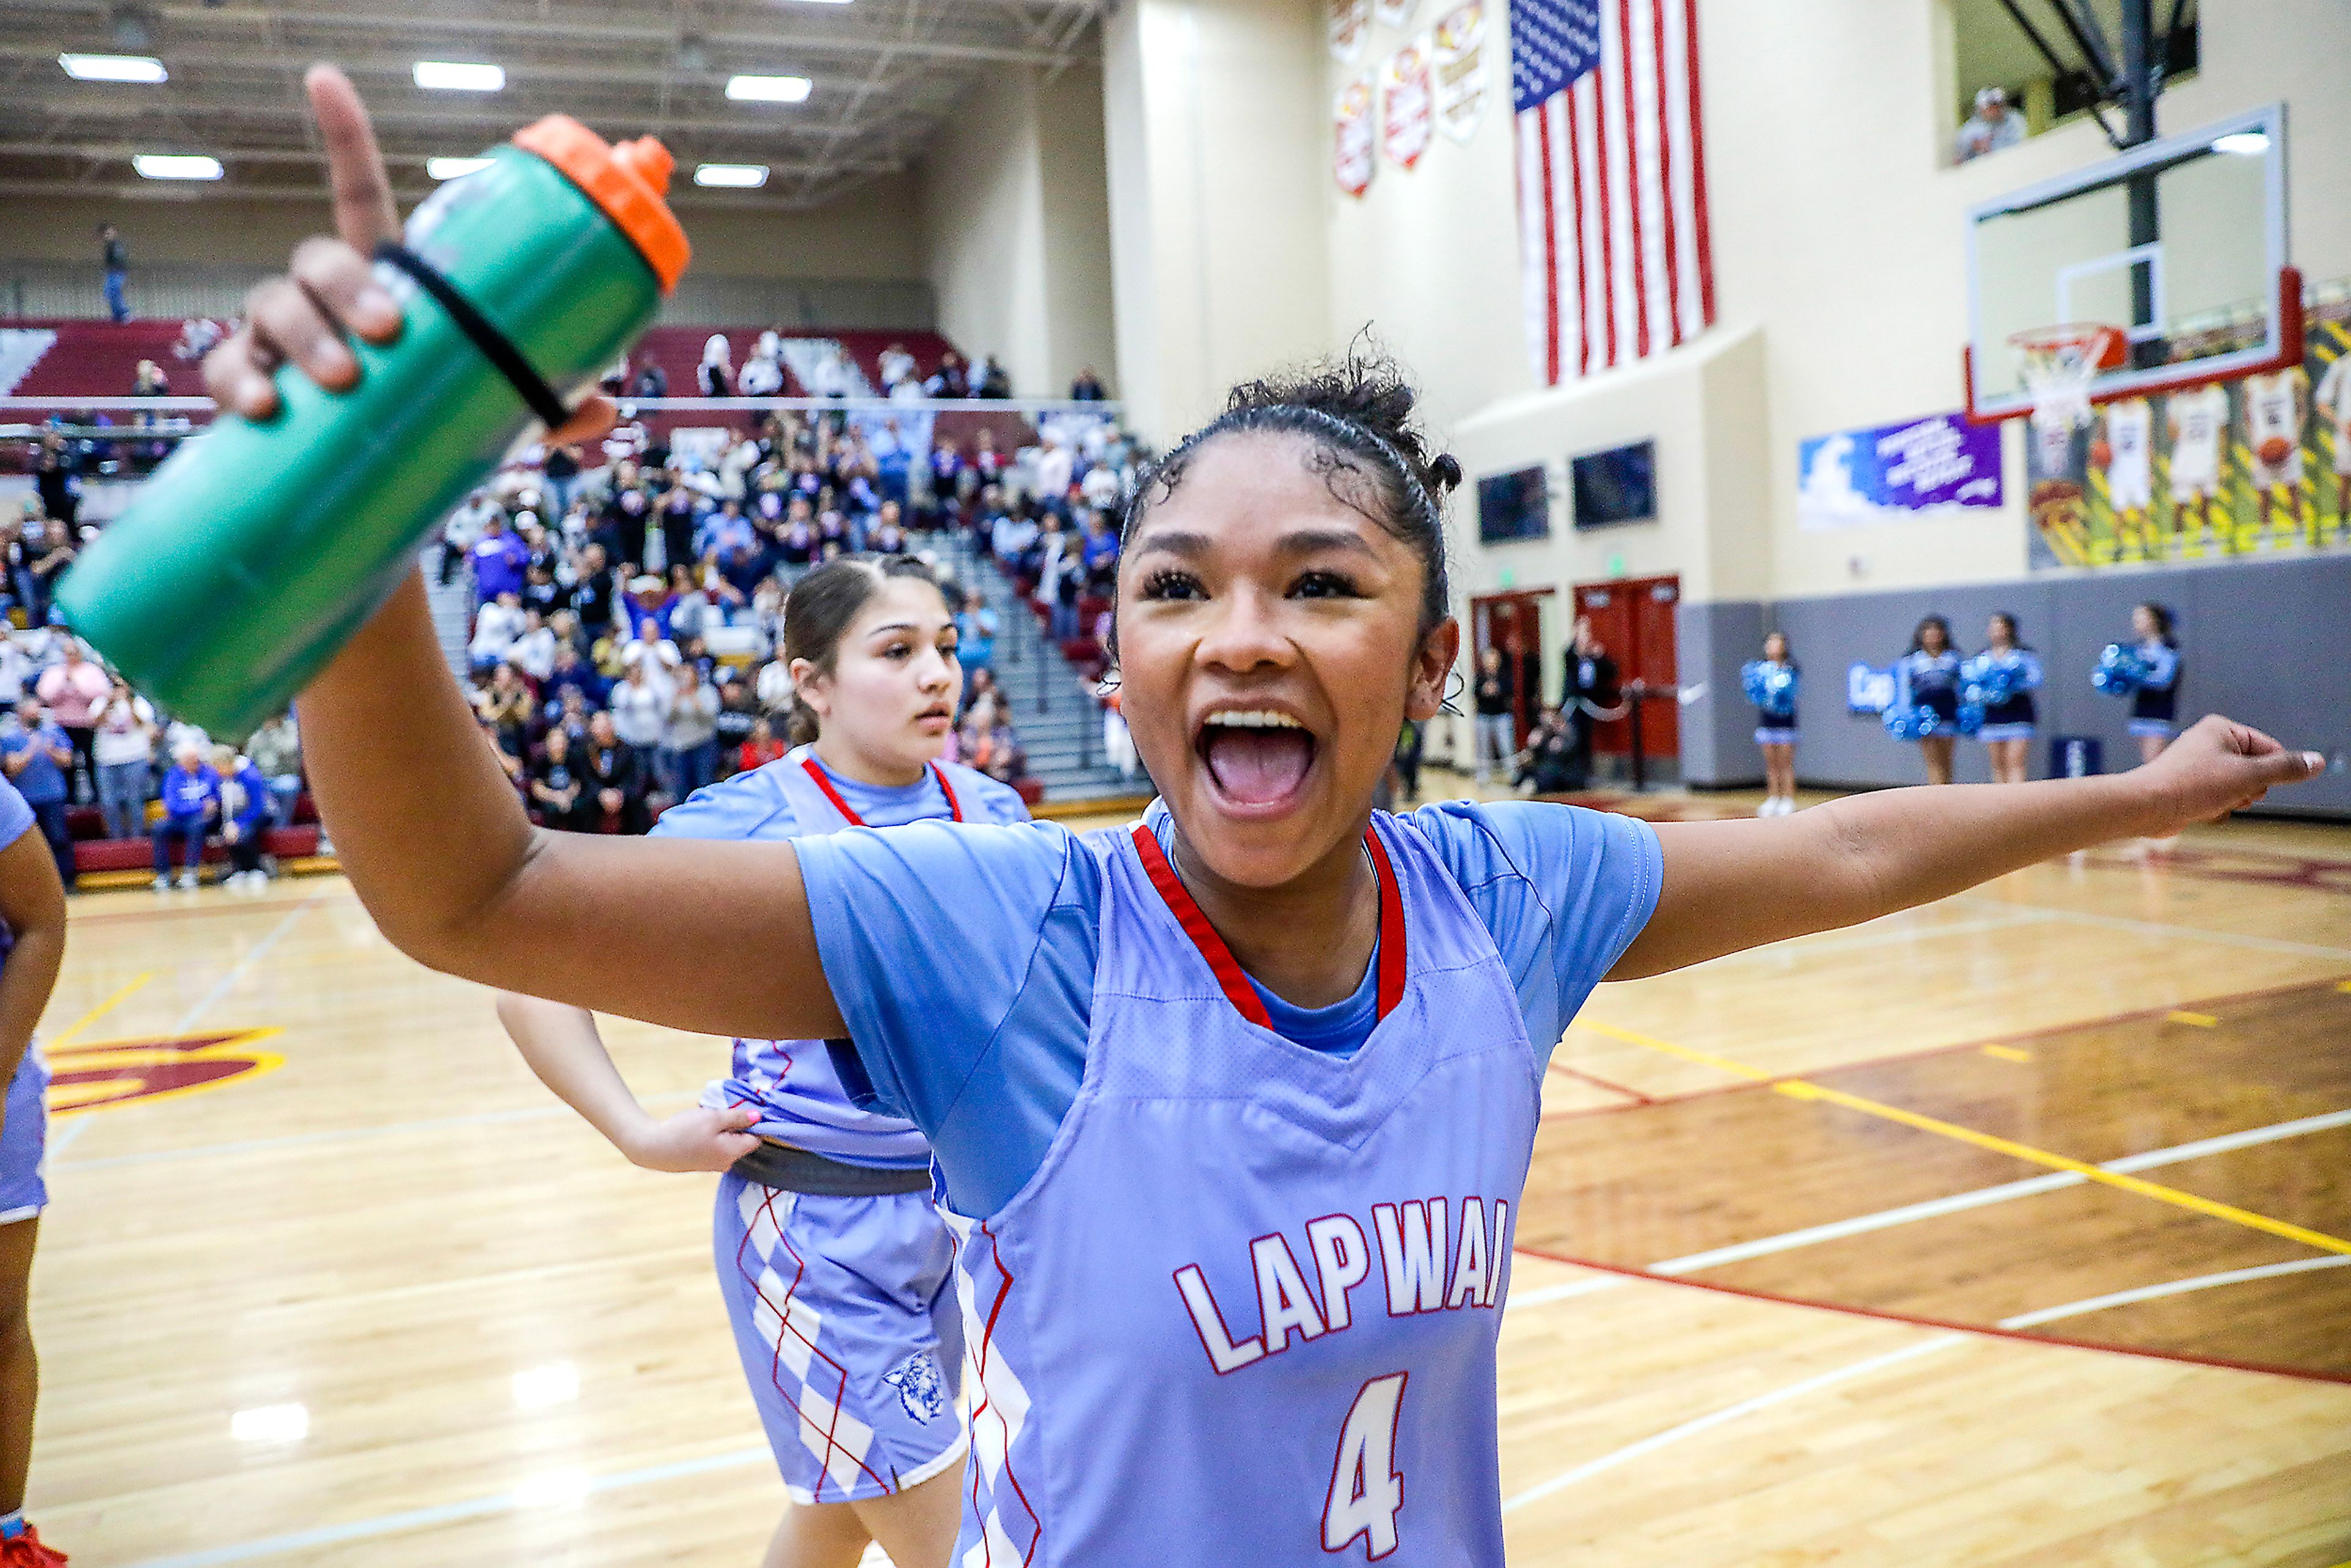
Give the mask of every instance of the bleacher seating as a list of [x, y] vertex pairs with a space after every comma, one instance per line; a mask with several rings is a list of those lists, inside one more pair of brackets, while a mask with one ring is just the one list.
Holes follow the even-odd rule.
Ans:
[[202, 395], [200, 367], [174, 356], [185, 324], [177, 319], [119, 322], [84, 320], [26, 320], [10, 322], [11, 327], [53, 329], [56, 341], [26, 371], [7, 395], [26, 398], [125, 397], [134, 394], [138, 363], [143, 359], [157, 362], [170, 379], [174, 395]]

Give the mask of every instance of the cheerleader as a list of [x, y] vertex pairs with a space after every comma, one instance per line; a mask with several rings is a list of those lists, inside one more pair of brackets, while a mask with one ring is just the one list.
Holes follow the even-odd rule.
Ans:
[[2132, 620], [2136, 652], [2146, 665], [2146, 673], [2132, 694], [2128, 733], [2137, 740], [2142, 762], [2151, 761], [2164, 750], [2177, 731], [2176, 714], [2180, 660], [2168, 610], [2154, 601], [2147, 601], [2135, 607]]
[[1788, 815], [1794, 810], [1794, 750], [1798, 734], [1797, 707], [1799, 668], [1792, 661], [1785, 634], [1774, 630], [1764, 641], [1761, 659], [1749, 664], [1741, 672], [1747, 695], [1758, 709], [1754, 739], [1762, 752], [1766, 771], [1767, 794], [1756, 815], [1762, 817]]
[[28, 1313], [29, 1279], [47, 1191], [43, 1178], [47, 1072], [31, 1038], [56, 981], [66, 942], [66, 899], [63, 884], [33, 812], [13, 784], [0, 779], [0, 1083], [5, 1086], [0, 1107], [0, 1564], [9, 1568], [63, 1568], [65, 1554], [43, 1544], [23, 1515], [37, 1390], [37, 1365]]
[[1929, 615], [1917, 623], [1909, 648], [1894, 667], [1910, 706], [1934, 713], [1940, 721], [1936, 733], [1920, 737], [1917, 740], [1931, 785], [1952, 782], [1954, 748], [1959, 722], [1960, 659], [1952, 645], [1948, 621], [1940, 615]]
[[[964, 1244], [956, 1269], [977, 1386], [957, 1561], [1302, 1564], [1385, 1560], [1499, 1568], [1503, 1560], [1495, 1364], [1514, 1232], [1550, 1049], [1600, 978], [1629, 979], [1905, 909], [2122, 832], [2166, 831], [2315, 776], [2321, 759], [2215, 717], [2141, 772], [1942, 792], [1928, 809], [1899, 791], [1849, 797], [1782, 820], [1656, 824], [1556, 803], [1448, 801], [1398, 818], [1372, 810], [1403, 720], [1434, 718], [1461, 650], [1444, 559], [1444, 509], [1462, 469], [1426, 444], [1410, 387], [1385, 364], [1357, 359], [1295, 380], [1251, 383], [1144, 476], [1123, 514], [1115, 622], [1127, 723], [1161, 799], [1139, 823], [1079, 835], [1052, 823], [957, 828], [934, 821], [765, 844], [535, 832], [468, 720], [413, 574], [313, 682], [300, 703], [312, 779], [353, 885], [392, 942], [434, 967], [688, 1030], [829, 1041], [845, 1090], [916, 1124]], [[264, 284], [244, 332], [207, 364], [211, 386], [248, 415], [275, 406], [266, 365], [348, 386], [343, 322], [385, 340], [365, 251], [397, 228], [381, 164], [347, 79], [311, 71], [344, 244], [306, 244], [294, 281]], [[592, 438], [615, 414], [594, 400], [556, 438]]]
[[[912, 1123], [853, 1106], [820, 1040], [737, 1040], [730, 1077], [709, 1086], [699, 1107], [659, 1122], [643, 1110], [616, 1071], [587, 1010], [507, 993], [498, 1007], [510, 1035], [540, 1078], [637, 1165], [661, 1171], [721, 1170], [713, 1239], [718, 1276], [750, 1388], [792, 1501], [765, 1559], [769, 1568], [815, 1568], [851, 1563], [875, 1539], [903, 1568], [944, 1564], [955, 1532], [959, 1462], [968, 1440], [956, 1405], [963, 1345], [948, 1275], [955, 1240], [930, 1199], [929, 1147]], [[981, 773], [936, 760], [949, 735], [961, 678], [952, 619], [936, 584], [916, 562], [848, 558], [819, 569], [796, 585], [787, 607], [785, 655], [796, 683], [791, 753], [698, 792], [660, 819], [655, 837], [763, 841], [928, 820], [1004, 823], [1028, 821], [1020, 797]], [[766, 1269], [796, 1276], [784, 1318], [762, 1279]]]
[[2043, 685], [2043, 672], [2037, 654], [2019, 642], [2015, 617], [2006, 612], [1994, 612], [1987, 627], [1987, 648], [1962, 666], [1962, 678], [1970, 696], [1981, 693], [1982, 721], [1977, 737], [1985, 745], [1994, 783], [2022, 783], [2027, 778], [2030, 744], [2035, 733], [2037, 716], [2032, 692]]

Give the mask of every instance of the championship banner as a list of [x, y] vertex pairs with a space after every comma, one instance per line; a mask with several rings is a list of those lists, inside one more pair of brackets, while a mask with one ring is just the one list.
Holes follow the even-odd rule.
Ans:
[[2168, 560], [2209, 560], [2351, 549], [2351, 278], [2314, 287], [2305, 305], [2305, 356], [2301, 366], [2227, 382], [2100, 404], [2085, 430], [2025, 435], [2032, 502], [2027, 550], [2032, 570], [2099, 568]]
[[1801, 529], [1824, 531], [1885, 523], [1947, 519], [1975, 510], [1998, 510], [2002, 504], [2001, 448], [1998, 428], [1971, 423], [1958, 413], [1814, 438], [1800, 443], [1797, 517]]
[[1329, 43], [1332, 57], [1342, 64], [1353, 65], [1362, 58], [1370, 28], [1372, 0], [1328, 0]]
[[1368, 72], [1345, 84], [1334, 99], [1335, 140], [1334, 175], [1341, 189], [1351, 196], [1363, 197], [1372, 182], [1376, 165], [1374, 77]]
[[1382, 74], [1382, 89], [1384, 148], [1389, 160], [1408, 170], [1415, 166], [1426, 151], [1433, 138], [1432, 39], [1426, 32], [1412, 39], [1387, 59]]
[[1410, 23], [1419, 0], [1377, 0], [1377, 10], [1379, 20], [1388, 26], [1400, 28]]
[[1455, 140], [1465, 142], [1472, 139], [1483, 120], [1489, 96], [1489, 77], [1484, 56], [1485, 25], [1483, 0], [1471, 0], [1438, 21], [1434, 35], [1435, 112], [1437, 123]]

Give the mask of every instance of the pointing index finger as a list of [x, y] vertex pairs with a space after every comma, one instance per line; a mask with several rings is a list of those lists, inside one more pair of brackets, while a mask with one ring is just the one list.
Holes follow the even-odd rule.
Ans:
[[371, 255], [378, 242], [399, 235], [400, 226], [388, 177], [364, 107], [350, 79], [335, 66], [313, 65], [304, 78], [313, 115], [326, 147], [337, 230], [340, 238], [363, 255]]

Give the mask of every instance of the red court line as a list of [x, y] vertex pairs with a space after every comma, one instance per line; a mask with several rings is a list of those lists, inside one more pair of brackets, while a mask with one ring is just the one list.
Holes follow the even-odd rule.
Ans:
[[[1952, 1044], [1896, 1052], [1775, 1075], [1768, 1080], [1744, 1081], [1673, 1094], [1651, 1097], [1638, 1103], [1611, 1104], [1563, 1110], [1542, 1115], [1543, 1122], [1605, 1115], [1740, 1092], [1764, 1091], [1798, 1079], [1823, 1080], [1846, 1071], [1928, 1060], [1936, 1057], [1980, 1051], [1987, 1046], [2030, 1044], [2073, 1033], [2162, 1017], [2184, 1009], [2210, 1009], [2296, 991], [2329, 988], [2348, 975], [2312, 980], [2301, 980], [2214, 997], [2201, 998]], [[1589, 1076], [1554, 1061], [1553, 1069], [1579, 1077]]]
[[1632, 1102], [1644, 1105], [1658, 1103], [1656, 1099], [1626, 1086], [1616, 1083], [1583, 1071], [1564, 1065], [1554, 1060], [1548, 1064], [1549, 1071], [1627, 1098]]
[[1820, 1310], [1864, 1318], [2025, 1343], [2044, 1347], [2082, 1350], [2325, 1383], [2351, 1385], [2351, 1374], [2326, 1372], [2080, 1339], [2053, 1337], [2022, 1331], [1791, 1296], [1684, 1277], [1663, 1276], [1637, 1268], [1545, 1251], [1520, 1242], [1513, 1250], [1551, 1261], [1667, 1285], [1697, 1289], [1764, 1302]]

